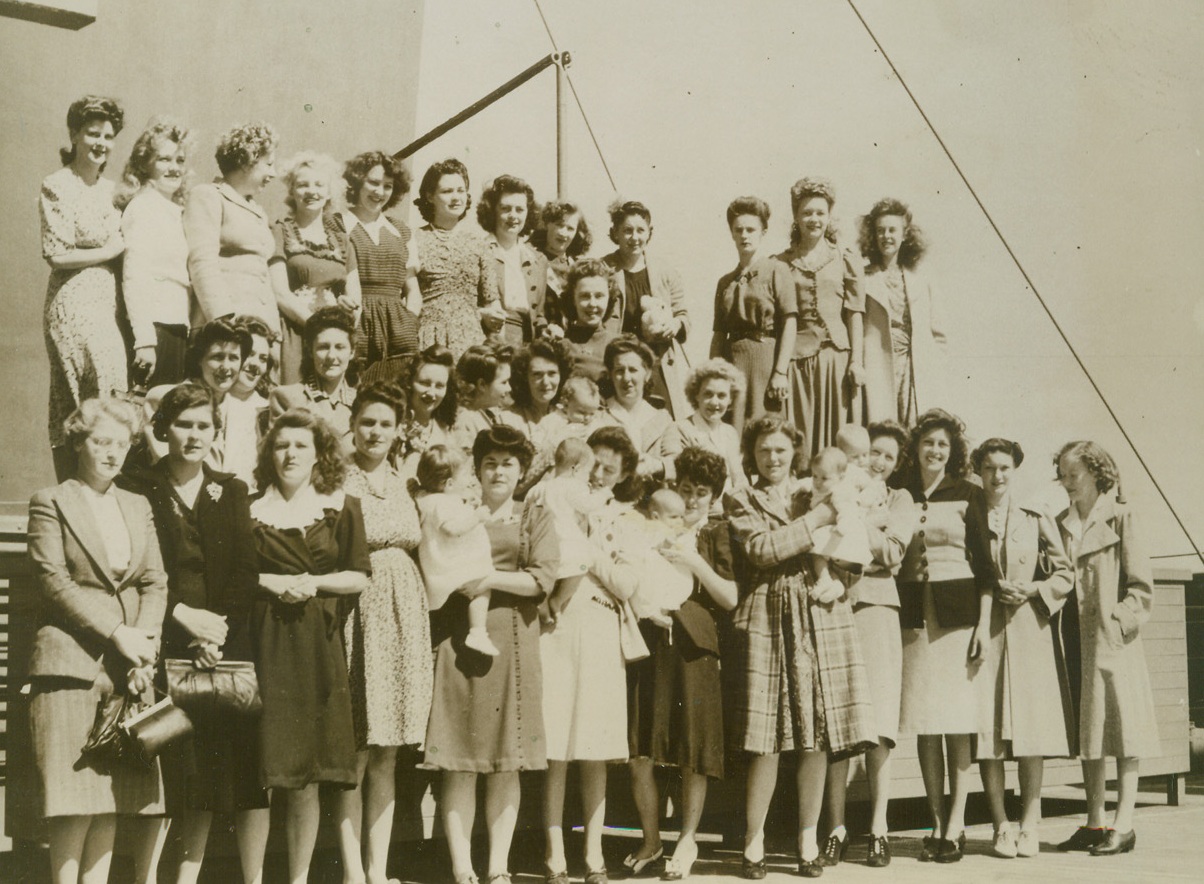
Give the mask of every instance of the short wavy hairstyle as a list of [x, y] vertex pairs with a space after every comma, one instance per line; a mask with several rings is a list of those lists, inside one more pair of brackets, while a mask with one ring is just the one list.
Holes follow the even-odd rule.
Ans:
[[449, 427], [454, 424], [458, 405], [457, 386], [454, 354], [443, 345], [434, 344], [424, 350], [410, 357], [403, 365], [399, 380], [399, 384], [405, 398], [407, 415], [411, 410], [410, 400], [413, 394], [413, 383], [421, 368], [427, 365], [437, 366], [445, 368], [448, 374], [448, 382], [444, 399], [434, 408], [433, 415], [442, 425]]
[[[811, 198], [819, 197], [827, 201], [830, 213], [836, 202], [834, 185], [829, 179], [820, 177], [804, 177], [795, 182], [790, 191], [792, 217], [796, 218], [800, 206]], [[801, 231], [796, 221], [792, 221], [791, 230], [791, 247], [797, 246], [801, 241]], [[831, 243], [836, 241], [835, 226], [830, 216], [825, 236]]]
[[723, 456], [715, 452], [696, 446], [688, 446], [681, 451], [674, 460], [677, 484], [687, 481], [707, 488], [712, 491], [713, 497], [718, 498], [723, 494], [728, 478], [728, 470]]
[[[422, 218], [430, 224], [434, 220], [434, 209], [432, 198], [444, 176], [457, 175], [462, 178], [466, 192], [470, 186], [470, 180], [467, 168], [464, 163], [455, 158], [449, 158], [435, 163], [427, 169], [420, 182], [418, 196], [414, 201]], [[460, 217], [465, 217], [472, 205], [472, 198], [470, 192], [466, 197], [464, 213]]]
[[273, 456], [275, 443], [281, 431], [285, 429], [302, 429], [310, 431], [314, 441], [316, 460], [312, 481], [314, 489], [322, 494], [330, 494], [342, 487], [346, 477], [348, 465], [342, 449], [342, 442], [338, 434], [323, 418], [306, 408], [300, 407], [286, 411], [272, 422], [259, 446], [254, 476], [259, 488], [264, 489], [278, 482]]
[[565, 255], [570, 258], [576, 258], [588, 252], [593, 242], [593, 236], [580, 205], [574, 202], [565, 200], [553, 200], [544, 204], [540, 211], [538, 224], [530, 236], [530, 244], [549, 257], [547, 239], [548, 228], [570, 215], [577, 215], [578, 220], [577, 232], [566, 250]]
[[631, 502], [642, 497], [643, 487], [636, 474], [639, 462], [639, 452], [625, 429], [619, 426], [604, 426], [594, 431], [587, 439], [587, 444], [593, 449], [604, 448], [612, 451], [619, 456], [623, 475], [612, 489], [615, 499], [621, 502]]
[[[124, 110], [119, 102], [115, 99], [103, 96], [89, 94], [78, 99], [69, 106], [66, 117], [66, 123], [69, 135], [72, 139], [90, 122], [94, 120], [108, 121], [112, 126], [116, 136], [124, 128]], [[67, 166], [75, 160], [75, 148], [73, 143], [70, 147], [60, 149], [60, 158], [63, 166]]]
[[634, 334], [626, 333], [617, 336], [607, 343], [603, 355], [604, 372], [598, 381], [599, 387], [606, 398], [612, 398], [616, 395], [612, 378], [615, 363], [620, 356], [630, 353], [636, 354], [649, 372], [649, 376], [646, 380], [644, 393], [645, 399], [649, 395], [651, 377], [656, 364], [656, 359], [651, 349]]
[[395, 206], [409, 193], [412, 186], [412, 177], [404, 164], [389, 154], [381, 151], [367, 151], [359, 154], [346, 162], [342, 175], [346, 183], [345, 198], [349, 206], [357, 205], [364, 182], [375, 167], [381, 166], [384, 172], [384, 176], [393, 182], [393, 190], [382, 210], [387, 211]]
[[479, 475], [480, 469], [485, 457], [491, 454], [501, 454], [515, 457], [518, 461], [523, 474], [529, 469], [535, 454], [534, 446], [522, 431], [509, 425], [497, 424], [479, 432], [472, 444], [472, 454], [475, 473]]
[[268, 123], [258, 122], [234, 127], [223, 134], [219, 140], [215, 153], [215, 158], [220, 172], [225, 176], [237, 171], [250, 168], [264, 157], [273, 154], [277, 148], [279, 141], [276, 131]]
[[1053, 461], [1058, 479], [1063, 479], [1060, 468], [1062, 460], [1066, 458], [1080, 462], [1094, 478], [1097, 490], [1102, 494], [1107, 492], [1113, 488], [1117, 488], [1119, 497], [1120, 474], [1116, 462], [1110, 454], [1095, 442], [1086, 440], [1068, 442], [1060, 448]]
[[129, 400], [118, 396], [102, 396], [85, 400], [63, 423], [63, 429], [71, 449], [76, 450], [90, 437], [99, 421], [106, 418], [111, 419], [128, 429], [131, 443], [142, 430], [144, 419], [142, 410]]
[[[192, 147], [189, 130], [178, 122], [165, 118], [153, 118], [136, 140], [123, 171], [121, 192], [116, 200], [119, 208], [123, 208], [142, 186], [150, 180], [158, 153], [157, 142], [164, 140], [173, 144], [186, 155]], [[187, 185], [187, 176], [182, 176], [180, 185], [173, 195], [172, 201], [183, 205]]]
[[898, 461], [895, 469], [896, 473], [905, 454], [909, 439], [908, 430], [896, 420], [887, 420], [870, 423], [867, 429], [871, 444], [878, 438], [891, 438], [896, 442], [898, 449]]
[[195, 408], [208, 408], [211, 413], [215, 431], [220, 430], [222, 423], [217, 399], [212, 390], [202, 384], [191, 382], [184, 382], [167, 391], [164, 395], [151, 419], [152, 434], [157, 441], [166, 442], [168, 429], [183, 412]]
[[706, 383], [716, 378], [730, 383], [733, 404], [746, 390], [746, 379], [743, 372], [727, 360], [720, 358], [711, 358], [690, 370], [685, 382], [684, 391], [690, 406], [698, 408], [698, 395]]
[[609, 237], [613, 243], [618, 244], [618, 229], [628, 217], [640, 217], [649, 225], [649, 242], [651, 241], [653, 228], [651, 211], [645, 204], [639, 201], [631, 200], [627, 201], [616, 201], [607, 208], [610, 219]]
[[338, 162], [331, 157], [315, 151], [305, 150], [297, 153], [287, 159], [282, 165], [280, 177], [286, 191], [284, 202], [289, 211], [295, 213], [297, 209], [296, 201], [293, 195], [293, 190], [301, 173], [306, 170], [312, 170], [325, 177], [328, 204], [334, 193], [333, 184], [339, 173]]
[[239, 314], [232, 317], [230, 321], [235, 327], [245, 330], [250, 335], [264, 338], [271, 344], [275, 344], [279, 336], [263, 320], [256, 316], [248, 314]]
[[312, 350], [317, 338], [324, 330], [335, 329], [344, 332], [348, 338], [350, 352], [348, 366], [350, 370], [357, 344], [357, 329], [354, 313], [338, 304], [320, 308], [312, 313], [304, 325], [302, 354], [300, 370], [303, 381], [314, 383], [318, 377], [314, 366]]
[[461, 384], [470, 389], [481, 383], [494, 383], [499, 369], [502, 365], [512, 365], [515, 351], [510, 344], [480, 344], [468, 347], [456, 364], [456, 374]]
[[251, 355], [253, 348], [251, 333], [230, 318], [221, 317], [205, 324], [196, 335], [188, 350], [186, 357], [186, 369], [189, 378], [201, 378], [201, 364], [205, 356], [214, 345], [220, 343], [231, 343], [238, 346], [243, 362]]
[[763, 200], [754, 196], [745, 196], [737, 198], [730, 203], [726, 211], [727, 224], [729, 229], [737, 218], [744, 215], [752, 215], [758, 218], [761, 222], [763, 229], [767, 229], [771, 213], [769, 205]]
[[859, 247], [862, 255], [873, 266], [882, 266], [883, 258], [879, 247], [875, 228], [878, 220], [885, 216], [896, 216], [903, 219], [904, 230], [898, 253], [898, 264], [905, 269], [914, 269], [927, 251], [927, 243], [920, 228], [913, 223], [912, 215], [908, 206], [900, 201], [892, 198], [884, 198], [876, 203], [867, 214], [859, 220]]
[[545, 338], [536, 338], [525, 345], [516, 352], [512, 361], [511, 386], [511, 393], [515, 406], [519, 408], [530, 408], [534, 403], [529, 381], [529, 373], [532, 361], [538, 358], [555, 364], [559, 371], [559, 384], [557, 396], [572, 371], [573, 363], [572, 358], [562, 341]]
[[561, 299], [561, 309], [566, 319], [574, 322], [579, 320], [575, 299], [575, 288], [582, 279], [591, 278], [602, 278], [608, 282], [609, 301], [604, 313], [604, 321], [612, 316], [621, 299], [621, 293], [611, 268], [601, 259], [587, 258], [578, 261], [571, 267], [567, 276], [565, 291]]
[[744, 470], [750, 476], [760, 476], [756, 463], [756, 445], [765, 436], [779, 433], [787, 437], [794, 450], [790, 469], [796, 475], [800, 473], [808, 454], [804, 433], [792, 422], [775, 416], [764, 416], [745, 425], [741, 446]]
[[498, 221], [497, 212], [502, 197], [513, 194], [520, 194], [526, 197], [527, 214], [524, 226], [518, 235], [523, 236], [530, 234], [536, 225], [538, 208], [533, 188], [523, 179], [509, 175], [501, 175], [486, 183], [476, 210], [477, 220], [481, 227], [489, 233], [495, 233]]
[[992, 454], [998, 453], [1006, 455], [1010, 458], [1014, 467], [1020, 467], [1024, 459], [1024, 453], [1019, 443], [998, 437], [993, 437], [982, 442], [970, 455], [970, 463], [972, 471], [977, 474], [981, 472], [988, 457]]
[[964, 477], [969, 467], [968, 445], [964, 421], [944, 409], [934, 408], [922, 413], [911, 430], [905, 452], [904, 465], [893, 475], [899, 477], [899, 484], [920, 482], [919, 447], [924, 437], [937, 430], [943, 430], [950, 439], [950, 452], [944, 473], [951, 478], [959, 479]]
[[351, 418], [353, 423], [365, 407], [374, 404], [382, 404], [394, 411], [395, 419], [400, 427], [406, 413], [406, 408], [404, 391], [396, 382], [381, 380], [364, 385], [357, 390], [356, 396], [351, 408]]

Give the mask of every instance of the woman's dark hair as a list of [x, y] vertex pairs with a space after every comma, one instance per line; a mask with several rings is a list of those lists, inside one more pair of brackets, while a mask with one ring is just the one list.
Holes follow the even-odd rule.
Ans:
[[222, 423], [218, 403], [213, 391], [204, 385], [192, 382], [184, 382], [167, 391], [164, 395], [151, 419], [152, 432], [155, 439], [161, 442], [167, 442], [167, 431], [173, 422], [185, 411], [195, 408], [206, 407], [210, 409], [215, 430], [221, 429]]
[[[431, 198], [437, 189], [441, 178], [447, 175], [457, 175], [461, 177], [467, 191], [470, 185], [470, 181], [467, 168], [460, 160], [453, 158], [434, 163], [426, 172], [419, 185], [419, 194], [414, 203], [423, 219], [429, 223], [433, 222], [434, 210]], [[468, 194], [466, 198], [463, 218], [471, 207], [473, 198]]]
[[276, 484], [277, 478], [273, 457], [275, 442], [281, 430], [288, 429], [305, 429], [311, 432], [314, 440], [316, 460], [312, 482], [314, 489], [322, 494], [329, 494], [342, 487], [347, 471], [347, 465], [340, 438], [324, 419], [305, 408], [296, 408], [285, 412], [273, 421], [260, 444], [254, 475], [258, 487], [263, 489]]
[[[810, 199], [816, 197], [822, 198], [827, 202], [830, 212], [836, 202], [834, 185], [829, 179], [817, 177], [806, 177], [799, 179], [790, 189], [792, 218], [796, 218], [800, 206]], [[796, 221], [792, 221], [791, 232], [791, 246], [795, 247], [801, 243], [801, 232]], [[836, 239], [835, 227], [830, 216], [825, 236], [829, 241], [835, 243]]]
[[528, 374], [533, 360], [539, 358], [553, 363], [558, 367], [561, 387], [570, 375], [573, 361], [562, 341], [545, 338], [536, 338], [517, 351], [511, 364], [511, 395], [516, 408], [530, 408], [533, 404], [533, 397], [530, 388]]
[[1023, 463], [1024, 453], [1019, 443], [997, 437], [993, 437], [983, 442], [974, 450], [970, 457], [971, 468], [975, 474], [981, 472], [986, 460], [991, 454], [998, 453], [1004, 454], [1010, 457], [1014, 467], [1019, 467]]
[[313, 361], [312, 349], [319, 335], [329, 329], [336, 329], [345, 333], [348, 338], [350, 350], [348, 367], [351, 368], [350, 355], [354, 354], [357, 336], [354, 314], [342, 306], [335, 305], [321, 308], [313, 312], [305, 324], [303, 332], [303, 343], [301, 365], [301, 376], [304, 381], [310, 383], [316, 382], [317, 376]]
[[727, 224], [729, 229], [736, 219], [743, 215], [752, 215], [758, 218], [761, 222], [763, 229], [767, 229], [771, 211], [767, 203], [758, 197], [750, 196], [738, 197], [730, 203], [726, 211]]
[[565, 290], [561, 298], [561, 310], [567, 320], [574, 322], [579, 320], [575, 298], [575, 288], [582, 279], [591, 278], [601, 278], [607, 280], [609, 300], [603, 315], [605, 321], [617, 309], [621, 296], [618, 284], [611, 268], [600, 259], [587, 258], [578, 261], [571, 267], [567, 275]]
[[393, 410], [398, 426], [403, 421], [406, 409], [404, 392], [396, 382], [382, 380], [367, 384], [357, 390], [356, 396], [351, 409], [351, 419], [353, 423], [364, 408], [372, 404], [382, 404]]
[[520, 194], [526, 196], [527, 212], [526, 222], [518, 235], [523, 236], [531, 233], [536, 224], [538, 207], [532, 187], [523, 179], [509, 175], [501, 175], [486, 184], [477, 207], [477, 219], [481, 227], [489, 233], [495, 233], [497, 225], [497, 208], [503, 196], [514, 194]]
[[1057, 479], [1061, 480], [1060, 463], [1067, 456], [1082, 463], [1089, 473], [1094, 477], [1097, 490], [1102, 494], [1116, 487], [1118, 501], [1124, 503], [1120, 490], [1120, 473], [1115, 461], [1109, 453], [1093, 441], [1082, 440], [1066, 443], [1058, 452], [1054, 459]]
[[649, 241], [651, 240], [652, 228], [652, 215], [646, 205], [638, 201], [628, 201], [612, 204], [608, 210], [611, 223], [609, 234], [611, 241], [618, 245], [618, 239], [617, 230], [628, 217], [637, 216], [643, 219], [649, 226]]
[[591, 448], [606, 448], [619, 455], [623, 477], [612, 489], [615, 499], [621, 502], [632, 502], [641, 498], [643, 493], [642, 483], [636, 475], [640, 455], [626, 430], [618, 426], [604, 426], [594, 431], [586, 441]]
[[549, 257], [547, 249], [547, 228], [572, 214], [576, 214], [579, 220], [576, 234], [566, 250], [565, 255], [570, 258], [575, 258], [586, 253], [592, 245], [593, 237], [580, 206], [574, 202], [562, 200], [553, 200], [544, 204], [539, 214], [539, 222], [530, 236], [530, 244]]
[[266, 123], [255, 123], [235, 127], [223, 134], [216, 149], [215, 158], [220, 171], [225, 176], [242, 169], [248, 169], [265, 156], [274, 153], [278, 144], [278, 138], [274, 129]]
[[411, 357], [404, 363], [399, 380], [399, 384], [403, 392], [407, 415], [411, 410], [410, 401], [413, 391], [413, 381], [423, 365], [434, 365], [444, 367], [448, 374], [448, 381], [444, 400], [433, 410], [433, 417], [445, 426], [449, 427], [454, 423], [458, 406], [456, 386], [455, 357], [451, 351], [439, 344], [434, 344]]
[[883, 259], [879, 248], [875, 229], [877, 220], [884, 216], [897, 216], [903, 219], [903, 234], [898, 253], [898, 264], [905, 269], [913, 269], [924, 255], [927, 248], [927, 244], [919, 227], [913, 224], [911, 212], [907, 205], [895, 199], [885, 198], [874, 204], [869, 213], [860, 219], [859, 230], [859, 245], [861, 253], [871, 265], [881, 267]]
[[969, 466], [968, 447], [965, 435], [965, 425], [958, 417], [937, 407], [924, 412], [911, 430], [902, 465], [891, 477], [899, 477], [893, 484], [898, 487], [919, 481], [919, 464], [918, 453], [921, 440], [934, 431], [943, 430], [950, 439], [950, 452], [945, 471], [946, 476], [957, 479], [963, 478]]
[[[611, 375], [618, 358], [624, 354], [633, 353], [639, 357], [651, 376], [656, 363], [654, 355], [649, 347], [634, 334], [626, 333], [613, 338], [605, 347], [603, 358], [605, 372], [599, 380], [599, 387], [605, 398], [614, 398], [615, 389]], [[644, 394], [646, 398], [649, 392], [646, 381]]]
[[515, 457], [519, 462], [523, 474], [530, 468], [535, 452], [534, 448], [523, 432], [508, 425], [498, 424], [479, 432], [473, 442], [472, 453], [475, 473], [479, 474], [482, 463], [485, 457], [491, 454], [501, 454]]
[[188, 350], [186, 358], [187, 374], [189, 378], [198, 378], [202, 377], [201, 364], [205, 356], [214, 345], [220, 343], [232, 343], [239, 346], [242, 362], [250, 356], [253, 349], [253, 341], [250, 333], [230, 319], [223, 317], [208, 322], [200, 329]]
[[722, 455], [696, 446], [688, 446], [675, 458], [674, 463], [678, 483], [686, 481], [709, 488], [716, 499], [722, 495], [728, 478], [727, 466]]
[[[897, 444], [900, 463], [905, 453], [909, 439], [908, 431], [903, 425], [896, 421], [888, 419], [883, 421], [870, 423], [867, 429], [871, 444], [876, 439], [882, 437], [892, 438]], [[896, 473], [900, 464], [896, 463]]]
[[[95, 95], [86, 95], [71, 104], [67, 112], [66, 121], [69, 134], [72, 138], [93, 120], [107, 121], [112, 125], [115, 135], [120, 133], [124, 125], [124, 110], [116, 99]], [[60, 149], [61, 162], [65, 167], [75, 160], [75, 146], [73, 144], [67, 148]]]
[[393, 182], [393, 190], [382, 209], [386, 211], [397, 205], [409, 191], [412, 185], [411, 177], [406, 167], [391, 155], [381, 151], [368, 151], [359, 154], [346, 162], [342, 176], [346, 184], [345, 197], [349, 206], [357, 205], [361, 189], [366, 178], [376, 166], [382, 166], [385, 177]]
[[512, 365], [515, 349], [509, 345], [480, 344], [468, 347], [460, 358], [456, 366], [456, 375], [466, 389], [470, 389], [481, 383], [491, 384], [495, 379], [500, 365]]
[[796, 474], [801, 472], [804, 461], [807, 456], [804, 434], [794, 423], [778, 417], [765, 416], [747, 424], [744, 429], [742, 441], [743, 464], [745, 472], [749, 475], [760, 475], [755, 457], [757, 443], [765, 436], [778, 433], [787, 436], [794, 450], [790, 470]]

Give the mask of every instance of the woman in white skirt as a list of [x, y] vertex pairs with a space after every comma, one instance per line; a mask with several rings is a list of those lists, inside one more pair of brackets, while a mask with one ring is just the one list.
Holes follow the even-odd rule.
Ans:
[[[902, 482], [918, 508], [917, 528], [906, 551], [898, 579], [903, 646], [903, 681], [899, 730], [917, 735], [920, 766], [933, 823], [933, 835], [925, 839], [919, 860], [952, 863], [963, 858], [965, 805], [970, 787], [971, 738], [978, 730], [978, 702], [974, 680], [980, 668], [981, 648], [989, 631], [992, 597], [998, 584], [992, 563], [983, 490], [963, 478], [968, 465], [964, 428], [960, 419], [938, 408], [924, 413], [911, 432]], [[944, 801], [946, 760], [949, 774], [949, 802]]]

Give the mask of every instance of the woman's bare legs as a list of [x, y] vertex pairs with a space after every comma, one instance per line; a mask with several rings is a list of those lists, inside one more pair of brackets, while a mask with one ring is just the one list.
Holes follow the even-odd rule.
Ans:
[[708, 784], [706, 776], [686, 767], [681, 768], [682, 786], [681, 832], [672, 857], [692, 866], [698, 854], [696, 838], [706, 799]]
[[489, 835], [489, 860], [487, 872], [490, 876], [509, 871], [509, 857], [521, 796], [519, 776], [517, 771], [506, 771], [486, 775], [486, 801], [485, 805], [486, 819]]
[[779, 754], [751, 755], [748, 764], [746, 787], [746, 829], [744, 849], [744, 857], [753, 862], [760, 862], [764, 857], [764, 832], [765, 822], [777, 780], [779, 761]]
[[345, 884], [355, 884], [365, 880], [370, 884], [383, 884], [388, 880], [386, 869], [395, 802], [395, 778], [396, 747], [372, 747], [357, 754], [357, 788], [340, 792], [336, 798], [336, 811], [341, 855], [343, 859], [343, 876]]
[[1139, 759], [1135, 757], [1117, 758], [1118, 782], [1118, 801], [1112, 827], [1122, 834], [1128, 832], [1134, 828], [1133, 822], [1138, 788], [1139, 770]]
[[1039, 756], [1020, 757], [1018, 764], [1018, 770], [1020, 786], [1021, 805], [1020, 826], [1022, 831], [1035, 831], [1041, 820], [1041, 793], [1043, 782], [1043, 758]]
[[1106, 774], [1105, 759], [1084, 759], [1081, 763], [1084, 779], [1085, 794], [1088, 814], [1087, 827], [1095, 829], [1104, 828]]
[[971, 739], [970, 734], [947, 734], [945, 738], [948, 768], [950, 795], [949, 813], [944, 826], [944, 838], [955, 841], [961, 836], [964, 830], [965, 809], [971, 785], [970, 771], [972, 766]]
[[932, 822], [932, 837], [940, 839], [945, 837], [945, 817], [944, 812], [945, 800], [945, 763], [944, 742], [942, 736], [925, 734], [917, 736], [917, 749], [925, 792]]
[[158, 867], [166, 840], [170, 821], [164, 817], [147, 817], [131, 817], [130, 824], [133, 831], [133, 844], [134, 880], [135, 884], [156, 884]]
[[552, 874], [567, 871], [567, 862], [565, 856], [563, 834], [563, 813], [567, 776], [568, 762], [549, 759], [544, 788], [543, 815], [546, 839], [545, 854], [545, 864], [548, 872]]
[[819, 854], [817, 828], [824, 801], [824, 785], [828, 769], [827, 753], [823, 751], [804, 750], [801, 754], [797, 770], [798, 809], [800, 827], [798, 840], [799, 856], [806, 861], [815, 860]]
[[639, 848], [631, 854], [637, 859], [644, 860], [655, 855], [662, 847], [659, 825], [660, 821], [660, 799], [655, 778], [652, 760], [647, 757], [637, 757], [630, 760], [629, 764], [631, 776], [633, 796], [643, 833], [643, 841]]
[[828, 816], [829, 832], [838, 835], [846, 830], [846, 823], [845, 812], [849, 766], [848, 760], [832, 761], [828, 768], [825, 786], [825, 804]]
[[605, 811], [605, 799], [607, 772], [606, 763], [601, 761], [579, 761], [585, 841], [585, 859], [587, 870], [592, 871], [603, 870], [605, 863], [602, 848], [602, 840]]
[[48, 819], [50, 864], [53, 884], [107, 884], [111, 862], [116, 826], [115, 816], [111, 814], [89, 816], [61, 816]]
[[979, 762], [980, 775], [989, 806], [994, 826], [997, 832], [1008, 823], [1005, 802], [1005, 778], [1003, 761], [996, 759], [984, 759]]
[[235, 830], [244, 884], [262, 884], [264, 859], [270, 830], [271, 811], [269, 807], [239, 811], [235, 817]]
[[291, 884], [307, 884], [320, 821], [319, 784], [313, 783], [303, 788], [295, 790], [281, 790], [287, 797], [287, 836], [289, 875]]
[[871, 796], [872, 818], [870, 831], [873, 836], [885, 837], [889, 832], [887, 814], [891, 791], [890, 767], [891, 746], [884, 742], [880, 742], [866, 754], [867, 778]]
[[189, 811], [173, 821], [172, 828], [179, 843], [179, 857], [175, 880], [175, 884], [196, 884], [204, 858], [212, 820], [212, 814], [204, 811]]
[[440, 803], [441, 817], [447, 840], [452, 866], [453, 877], [457, 882], [473, 874], [471, 851], [471, 837], [475, 822], [477, 774], [473, 772], [443, 771]]

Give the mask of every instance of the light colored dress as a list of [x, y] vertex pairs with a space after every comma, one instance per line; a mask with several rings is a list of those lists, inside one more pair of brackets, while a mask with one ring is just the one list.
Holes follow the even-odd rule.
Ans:
[[412, 554], [421, 538], [418, 514], [404, 480], [396, 470], [388, 467], [382, 494], [373, 487], [364, 471], [352, 464], [343, 488], [361, 501], [372, 568], [371, 586], [359, 596], [358, 604], [343, 626], [357, 740], [361, 747], [418, 745], [423, 740], [430, 710], [433, 682], [429, 619], [425, 587]]
[[[47, 291], [44, 319], [44, 332], [50, 364], [49, 437], [53, 448], [67, 444], [62, 422], [86, 399], [128, 391], [128, 363], [118, 317], [117, 295], [118, 287], [115, 261], [74, 270], [52, 270]], [[100, 248], [120, 234], [120, 214], [113, 204], [114, 182], [102, 178], [90, 187], [67, 166], [43, 179], [39, 203], [43, 257], [63, 256], [74, 249]]]
[[419, 350], [437, 343], [449, 348], [458, 360], [466, 349], [485, 340], [477, 308], [498, 301], [499, 295], [494, 260], [487, 251], [484, 239], [462, 224], [447, 232], [428, 224], [418, 230], [415, 239], [418, 256], [418, 280], [423, 299], [419, 331]]

